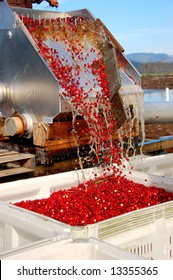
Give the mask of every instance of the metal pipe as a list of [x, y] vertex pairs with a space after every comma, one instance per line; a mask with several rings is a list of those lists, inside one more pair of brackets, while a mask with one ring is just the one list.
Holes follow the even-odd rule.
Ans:
[[167, 86], [166, 91], [166, 101], [169, 102], [170, 101], [169, 94], [169, 88]]
[[3, 136], [11, 136], [18, 135], [22, 136], [22, 135], [27, 138], [28, 138], [32, 137], [33, 129], [33, 124], [35, 120], [36, 120], [34, 115], [28, 114], [22, 114], [20, 115], [16, 115], [12, 117], [5, 119], [4, 124], [2, 131], [3, 131]]
[[5, 120], [5, 125], [4, 130], [5, 136], [6, 136], [23, 135], [24, 133], [24, 126], [23, 122], [21, 118], [17, 116], [18, 117], [14, 117], [8, 118]]

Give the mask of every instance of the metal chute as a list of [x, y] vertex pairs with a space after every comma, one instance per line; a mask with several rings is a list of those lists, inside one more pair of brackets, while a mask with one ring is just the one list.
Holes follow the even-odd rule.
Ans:
[[[134, 85], [134, 91], [140, 87], [140, 75], [122, 53], [124, 50], [111, 34], [100, 20], [96, 18], [86, 9], [63, 13], [61, 12], [54, 12], [35, 10], [30, 9], [9, 7], [5, 2], [1, 1], [0, 4], [0, 100], [0, 109], [1, 117], [8, 119], [12, 117], [20, 117], [24, 123], [25, 130], [32, 127], [31, 123], [34, 122], [52, 123], [55, 117], [61, 113], [70, 112], [70, 107], [67, 100], [63, 94], [59, 82], [57, 78], [39, 52], [40, 51], [38, 46], [25, 26], [22, 20], [24, 16], [38, 21], [56, 19], [54, 18], [64, 19], [71, 17], [82, 17], [94, 23], [96, 30], [94, 40], [90, 42], [85, 35], [85, 44], [84, 55], [90, 54], [87, 59], [91, 61], [95, 59], [94, 53], [90, 52], [93, 42], [96, 41], [104, 37], [102, 47], [108, 80], [110, 87], [111, 99], [113, 106], [113, 111], [119, 127], [123, 124], [126, 119], [125, 106], [122, 96], [129, 86], [124, 80], [125, 74], [130, 82], [133, 77]], [[76, 63], [70, 56], [63, 42], [57, 42], [47, 37], [44, 41], [49, 48], [53, 47], [57, 49], [60, 55], [66, 59], [70, 65]], [[88, 72], [84, 74], [84, 64], [80, 63], [80, 86], [87, 90], [86, 80], [89, 80], [94, 89], [94, 77]], [[123, 68], [118, 64], [122, 62]], [[55, 34], [59, 31], [54, 29]], [[101, 90], [98, 85], [97, 91]], [[92, 92], [90, 98], [94, 97]], [[30, 131], [26, 133], [31, 135]]]

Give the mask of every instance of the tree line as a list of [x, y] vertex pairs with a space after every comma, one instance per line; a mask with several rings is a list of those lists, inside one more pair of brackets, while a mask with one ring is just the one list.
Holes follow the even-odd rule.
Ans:
[[151, 62], [143, 63], [138, 63], [132, 62], [132, 63], [139, 72], [141, 74], [173, 74], [173, 63], [159, 62], [154, 62], [156, 63]]

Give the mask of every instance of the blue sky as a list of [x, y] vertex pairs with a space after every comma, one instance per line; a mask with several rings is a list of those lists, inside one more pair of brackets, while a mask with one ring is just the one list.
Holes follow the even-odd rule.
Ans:
[[137, 52], [142, 52], [165, 53], [173, 55], [173, 0], [59, 0], [59, 9], [49, 7], [48, 3], [44, 1], [39, 5], [34, 5], [34, 9], [39, 9], [51, 11], [66, 12], [86, 8], [97, 18], [100, 18], [113, 35], [123, 47], [126, 54]]

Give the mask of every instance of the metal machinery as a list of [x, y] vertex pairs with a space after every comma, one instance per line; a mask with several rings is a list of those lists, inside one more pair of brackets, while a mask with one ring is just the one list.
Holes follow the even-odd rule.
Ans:
[[[0, 132], [1, 146], [9, 147], [18, 144], [19, 151], [24, 143], [29, 147], [33, 148], [37, 161], [46, 164], [51, 162], [56, 155], [64, 150], [75, 148], [76, 144], [72, 135], [72, 120], [71, 113], [72, 109], [68, 99], [64, 94], [62, 85], [50, 66], [49, 61], [45, 59], [40, 51], [40, 47], [33, 38], [31, 33], [26, 26], [23, 19], [27, 18], [40, 23], [40, 27], [45, 31], [45, 24], [51, 23], [52, 19], [58, 19], [58, 26], [62, 26], [61, 31], [56, 26], [51, 33], [51, 37], [48, 28], [44, 35], [44, 43], [47, 48], [52, 48], [56, 49], [61, 59], [70, 65], [77, 67], [78, 65], [77, 57], [72, 57], [68, 51], [69, 43], [74, 38], [68, 38], [68, 34], [66, 34], [66, 42], [62, 40], [61, 32], [67, 23], [68, 19], [72, 18], [77, 21], [84, 18], [85, 22], [92, 23], [94, 30], [87, 30], [86, 26], [82, 27], [84, 32], [81, 38], [80, 30], [76, 32], [75, 43], [79, 40], [83, 42], [83, 55], [91, 64], [95, 59], [97, 54], [91, 49], [96, 48], [101, 44], [111, 95], [112, 109], [118, 122], [117, 127], [117, 131], [125, 125], [129, 128], [129, 108], [134, 110], [138, 120], [139, 118], [137, 110], [139, 106], [135, 103], [134, 95], [139, 97], [141, 103], [143, 99], [143, 92], [140, 85], [140, 75], [127, 59], [124, 54], [124, 50], [101, 21], [97, 19], [86, 9], [64, 13], [60, 12], [53, 12], [11, 7], [4, 1], [0, 1], [0, 116]], [[95, 88], [94, 81], [94, 76], [91, 71], [85, 69], [85, 62], [80, 63], [79, 72], [80, 80], [78, 83], [86, 91], [88, 91], [88, 79], [90, 82], [90, 88]], [[83, 145], [88, 144], [89, 140], [86, 135], [81, 135], [81, 128], [85, 126], [85, 122], [80, 116], [76, 126], [77, 134], [77, 145]], [[90, 91], [88, 100], [95, 98], [94, 90]], [[58, 42], [54, 37], [60, 32]], [[100, 90], [99, 84], [95, 86], [98, 93]], [[135, 133], [138, 137], [138, 131], [135, 125]], [[92, 33], [93, 39], [88, 33]], [[72, 78], [77, 79], [74, 74]]]

